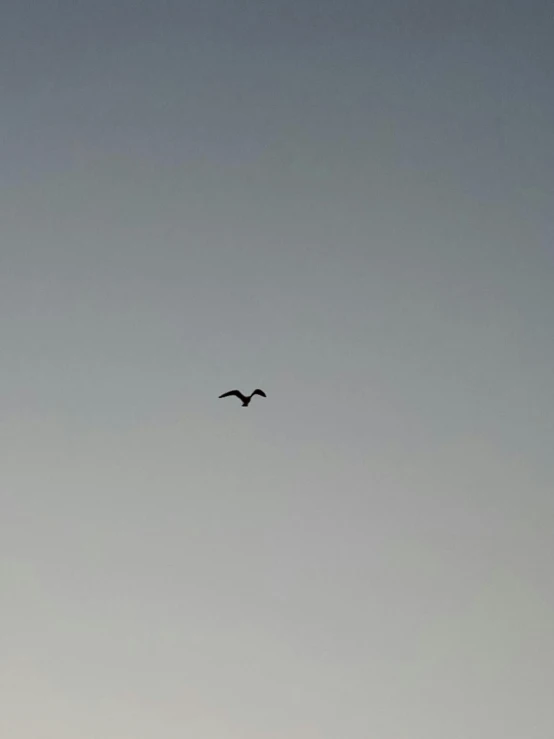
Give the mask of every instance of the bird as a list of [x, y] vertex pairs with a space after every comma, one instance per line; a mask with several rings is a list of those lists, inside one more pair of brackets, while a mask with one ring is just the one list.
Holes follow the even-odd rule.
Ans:
[[265, 398], [267, 397], [264, 391], [260, 389], [255, 389], [250, 396], [246, 396], [238, 390], [229, 391], [219, 396], [219, 398], [224, 398], [230, 396], [235, 396], [239, 398], [242, 402], [242, 407], [248, 407], [254, 395], [259, 395]]

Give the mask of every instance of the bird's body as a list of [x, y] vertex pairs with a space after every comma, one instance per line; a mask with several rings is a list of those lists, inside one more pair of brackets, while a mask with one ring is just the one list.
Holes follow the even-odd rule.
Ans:
[[224, 398], [230, 396], [235, 396], [239, 398], [242, 402], [242, 407], [248, 407], [254, 395], [259, 395], [265, 398], [266, 396], [265, 392], [259, 389], [255, 389], [249, 396], [245, 396], [243, 393], [238, 390], [229, 391], [219, 396], [219, 398]]

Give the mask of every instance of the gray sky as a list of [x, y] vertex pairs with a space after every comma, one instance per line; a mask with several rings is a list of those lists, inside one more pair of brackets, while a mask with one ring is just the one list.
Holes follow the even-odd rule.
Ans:
[[[3, 1], [0, 16], [0, 183], [1, 489], [0, 734], [14, 739], [548, 739], [554, 735], [552, 688], [554, 681], [554, 390], [554, 213], [554, 19], [548, 2], [331, 2], [117, 1]], [[246, 410], [218, 394], [233, 388], [267, 390]]]

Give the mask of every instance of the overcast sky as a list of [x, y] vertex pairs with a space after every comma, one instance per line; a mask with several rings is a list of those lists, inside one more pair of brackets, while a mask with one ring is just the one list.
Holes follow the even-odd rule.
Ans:
[[[554, 390], [554, 15], [547, 1], [255, 0], [93, 0], [4, 0], [0, 9], [0, 540], [2, 605], [0, 611], [0, 734], [11, 739], [548, 739], [554, 735]], [[265, 389], [247, 410], [222, 391]]]

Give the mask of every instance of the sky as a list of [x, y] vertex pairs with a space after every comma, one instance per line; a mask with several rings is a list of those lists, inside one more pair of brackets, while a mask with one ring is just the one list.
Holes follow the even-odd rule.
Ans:
[[[274, 0], [4, 1], [0, 9], [0, 340], [0, 545], [2, 605], [0, 612], [0, 734], [15, 739], [538, 739], [553, 737], [552, 687], [554, 683], [554, 392], [554, 207], [554, 19], [550, 2], [531, 1]], [[223, 391], [266, 391], [246, 409]]]

